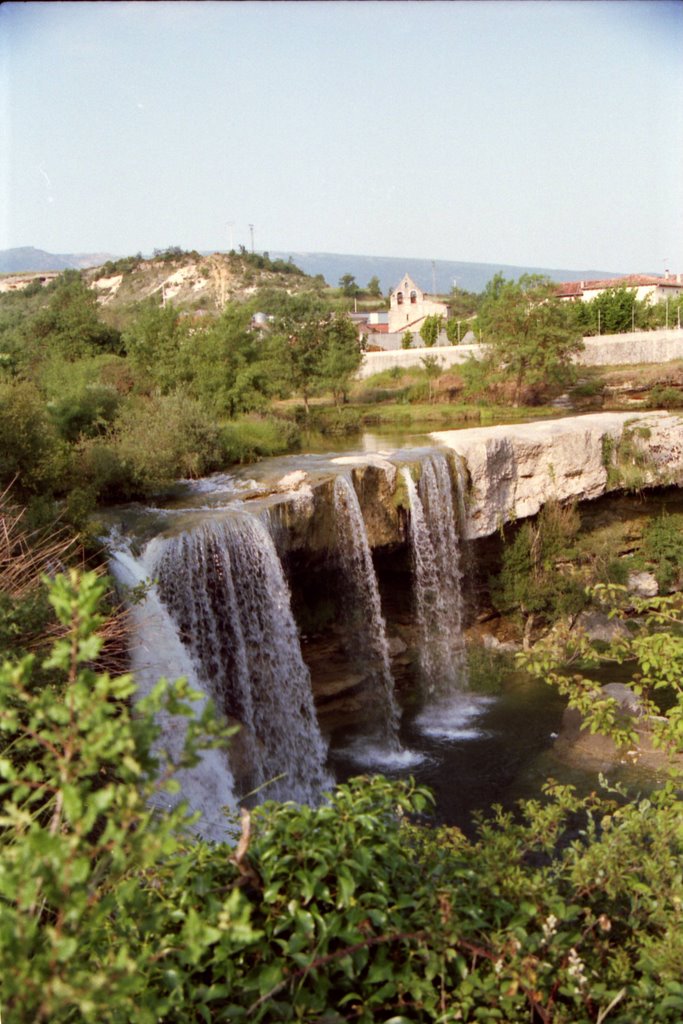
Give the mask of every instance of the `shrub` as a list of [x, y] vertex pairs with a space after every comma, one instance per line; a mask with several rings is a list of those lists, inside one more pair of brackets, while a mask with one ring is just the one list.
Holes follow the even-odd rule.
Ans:
[[663, 511], [661, 515], [650, 519], [643, 533], [642, 554], [650, 562], [654, 564], [654, 572], [661, 591], [664, 592], [680, 584], [683, 567], [683, 514], [668, 514]]
[[90, 437], [104, 433], [114, 418], [119, 404], [119, 396], [114, 389], [103, 385], [93, 384], [66, 394], [59, 400], [48, 403], [48, 412], [62, 439], [73, 442], [81, 436]]
[[65, 466], [65, 452], [47, 415], [42, 397], [34, 384], [20, 380], [13, 379], [6, 381], [0, 380], [0, 487], [5, 487], [14, 480], [25, 494], [59, 489]]
[[666, 409], [679, 408], [683, 407], [683, 391], [677, 388], [663, 385], [656, 385], [650, 392], [647, 399], [646, 404], [648, 408], [657, 409]]
[[[590, 1024], [610, 1018], [617, 1024], [677, 1024], [683, 1010], [681, 913], [681, 803], [671, 786], [631, 805], [593, 794], [583, 802], [570, 789], [548, 782], [543, 800], [526, 801], [515, 816], [496, 809], [472, 842], [455, 829], [432, 829], [413, 820], [430, 809], [430, 794], [413, 783], [361, 778], [339, 787], [320, 808], [270, 803], [242, 818], [242, 834], [235, 850], [191, 839], [183, 806], [169, 807], [170, 766], [154, 744], [156, 711], [190, 715], [188, 687], [160, 685], [131, 712], [133, 679], [93, 672], [104, 584], [88, 574], [55, 579], [49, 597], [67, 633], [47, 659], [62, 679], [62, 697], [32, 685], [33, 659], [5, 663], [0, 670], [0, 795], [4, 801], [0, 825], [0, 969], [4, 1014], [9, 1023], [154, 1024], [163, 1021], [265, 1022], [312, 1021], [401, 1022], [492, 1021]], [[208, 711], [188, 729], [182, 763], [195, 763], [200, 736], [210, 745], [224, 745], [227, 735]], [[652, 646], [644, 652], [657, 671], [666, 666]], [[149, 803], [162, 797], [163, 813]]]
[[225, 464], [253, 461], [256, 458], [282, 454], [300, 447], [301, 435], [297, 425], [287, 420], [271, 418], [251, 418], [233, 421], [223, 425], [220, 429], [220, 444]]
[[224, 459], [220, 428], [197, 401], [180, 392], [138, 401], [129, 400], [122, 408], [116, 420], [113, 438], [118, 458], [138, 490], [147, 493], [177, 478], [195, 478], [222, 466]]
[[580, 521], [575, 505], [564, 505], [551, 501], [545, 504], [535, 522], [525, 521], [512, 542], [505, 547], [500, 575], [490, 582], [493, 605], [502, 612], [510, 612], [524, 623], [524, 639], [527, 644], [536, 621], [547, 624], [567, 615], [575, 615], [586, 603], [583, 586], [573, 573], [559, 565], [572, 557], [570, 546], [578, 533]]

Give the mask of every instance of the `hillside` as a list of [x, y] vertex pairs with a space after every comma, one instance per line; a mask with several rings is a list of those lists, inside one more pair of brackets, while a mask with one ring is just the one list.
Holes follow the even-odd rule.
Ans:
[[4, 250], [0, 251], [0, 273], [19, 273], [37, 271], [60, 271], [68, 269], [84, 269], [100, 265], [112, 257], [109, 253], [55, 254], [29, 246]]
[[612, 271], [551, 269], [539, 267], [517, 266], [500, 263], [476, 263], [460, 261], [429, 260], [409, 257], [388, 257], [347, 254], [289, 252], [285, 253], [271, 253], [273, 257], [290, 258], [309, 275], [321, 274], [330, 285], [336, 286], [342, 275], [351, 273], [360, 287], [365, 287], [374, 275], [379, 278], [383, 294], [388, 294], [407, 271], [417, 284], [429, 293], [448, 294], [456, 281], [459, 289], [479, 293], [497, 272], [502, 272], [506, 278], [515, 279], [526, 273], [543, 274], [558, 282], [615, 277], [620, 275]]
[[[461, 261], [428, 260], [410, 257], [393, 257], [311, 252], [282, 252], [270, 253], [273, 261], [291, 261], [309, 276], [314, 277], [321, 274], [330, 286], [336, 287], [343, 274], [351, 273], [360, 287], [364, 287], [374, 275], [378, 277], [384, 294], [388, 294], [404, 273], [408, 272], [425, 291], [448, 294], [456, 281], [459, 289], [480, 293], [492, 277], [500, 270], [507, 278], [516, 279], [523, 273], [537, 273], [546, 275], [556, 281], [571, 281], [614, 277], [619, 276], [619, 272], [590, 269], [574, 270], [509, 265], [501, 263], [476, 263]], [[25, 248], [0, 251], [0, 273], [91, 268], [117, 259], [106, 254], [57, 255], [26, 246]], [[180, 290], [195, 299], [203, 294], [201, 286], [193, 293], [183, 286]], [[203, 256], [214, 261], [219, 254], [204, 252]], [[143, 261], [147, 267], [153, 263], [153, 259]], [[172, 282], [173, 287], [182, 282]]]
[[156, 295], [160, 298], [181, 308], [210, 311], [220, 310], [228, 301], [248, 299], [260, 289], [284, 290], [290, 293], [311, 290], [316, 284], [294, 265], [249, 254], [213, 254], [208, 256], [180, 252], [151, 259], [125, 258], [85, 271], [85, 279], [97, 292], [102, 306], [124, 307]]

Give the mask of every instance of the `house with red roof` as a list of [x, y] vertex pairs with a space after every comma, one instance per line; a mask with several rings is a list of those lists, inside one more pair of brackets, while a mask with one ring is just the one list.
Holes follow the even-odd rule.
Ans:
[[637, 301], [649, 300], [653, 305], [668, 298], [676, 298], [683, 293], [683, 274], [671, 275], [667, 272], [664, 277], [639, 274], [604, 280], [590, 280], [561, 283], [557, 287], [557, 295], [563, 300], [572, 300], [591, 301], [604, 291], [608, 289], [624, 287], [635, 290], [635, 297]]

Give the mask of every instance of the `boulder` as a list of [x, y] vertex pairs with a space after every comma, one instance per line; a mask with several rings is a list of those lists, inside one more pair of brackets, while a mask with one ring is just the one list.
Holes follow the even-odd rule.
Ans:
[[644, 598], [648, 598], [657, 596], [659, 591], [658, 583], [653, 573], [644, 571], [640, 572], [633, 572], [629, 574], [627, 582], [628, 591], [635, 596]]
[[600, 641], [608, 643], [628, 633], [626, 625], [620, 619], [610, 619], [606, 613], [598, 610], [584, 610], [578, 616], [574, 628], [582, 630], [591, 641]]

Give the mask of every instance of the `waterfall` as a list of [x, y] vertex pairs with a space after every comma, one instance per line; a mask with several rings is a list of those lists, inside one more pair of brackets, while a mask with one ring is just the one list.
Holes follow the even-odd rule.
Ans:
[[410, 512], [409, 528], [413, 568], [416, 615], [420, 638], [420, 669], [426, 694], [430, 699], [446, 697], [462, 689], [466, 681], [466, 666], [462, 631], [463, 609], [462, 578], [460, 563], [459, 518], [454, 505], [452, 481], [447, 458], [440, 454], [432, 454], [423, 461], [419, 486], [415, 483], [407, 467], [401, 470], [408, 493]]
[[334, 504], [340, 563], [346, 587], [351, 619], [349, 633], [353, 638], [356, 654], [369, 675], [377, 697], [380, 722], [381, 742], [392, 751], [400, 751], [398, 736], [400, 717], [390, 664], [389, 650], [377, 582], [363, 517], [355, 490], [349, 477], [340, 474], [334, 481]]
[[[187, 677], [193, 689], [204, 693], [203, 700], [193, 705], [199, 715], [209, 696], [197, 676], [190, 658], [178, 638], [175, 626], [153, 587], [142, 602], [131, 604], [129, 613], [135, 639], [131, 647], [131, 668], [136, 681], [138, 697], [147, 695], [162, 676], [172, 681], [181, 676]], [[219, 842], [229, 838], [229, 826], [221, 811], [221, 807], [235, 808], [233, 779], [225, 752], [215, 749], [200, 751], [198, 763], [191, 768], [181, 768], [174, 774], [181, 788], [180, 798], [187, 802], [190, 811], [201, 811], [201, 817], [194, 829], [204, 837]], [[161, 732], [154, 746], [158, 751], [165, 751], [173, 763], [177, 763], [182, 753], [187, 721], [185, 717], [162, 712], [157, 720]], [[115, 579], [126, 587], [133, 587], [147, 580], [151, 572], [145, 560], [135, 559], [126, 548], [121, 547], [111, 555], [110, 570]], [[175, 801], [166, 791], [160, 791], [152, 803], [163, 811]]]
[[214, 519], [175, 537], [152, 541], [160, 597], [175, 622], [182, 641], [191, 654], [200, 675], [225, 713], [241, 722], [249, 738], [249, 784], [252, 788], [267, 784], [263, 797], [316, 803], [329, 780], [323, 770], [327, 752], [317, 724], [308, 671], [303, 661], [296, 625], [292, 615], [289, 591], [270, 532], [260, 520], [247, 514], [231, 514], [221, 519]]

